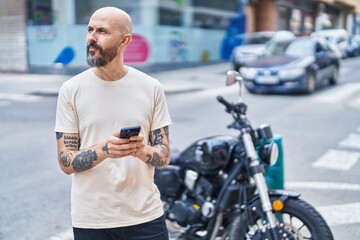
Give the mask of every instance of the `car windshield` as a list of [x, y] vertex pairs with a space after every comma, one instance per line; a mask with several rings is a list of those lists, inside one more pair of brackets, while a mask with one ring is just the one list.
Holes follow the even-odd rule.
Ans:
[[270, 41], [265, 50], [265, 55], [282, 55], [284, 54], [286, 49], [290, 43], [290, 41]]
[[311, 39], [299, 39], [290, 43], [288, 47], [286, 48], [285, 53], [287, 55], [297, 57], [303, 57], [311, 55], [313, 55], [314, 51], [314, 47], [313, 43]]
[[255, 34], [253, 35], [247, 36], [245, 39], [244, 44], [264, 44], [268, 42], [271, 38], [271, 36], [269, 35]]
[[265, 50], [265, 54], [268, 55], [286, 55], [296, 57], [302, 57], [310, 55], [314, 54], [313, 53], [313, 44], [311, 40], [312, 39], [296, 39], [298, 40], [288, 41], [271, 41]]

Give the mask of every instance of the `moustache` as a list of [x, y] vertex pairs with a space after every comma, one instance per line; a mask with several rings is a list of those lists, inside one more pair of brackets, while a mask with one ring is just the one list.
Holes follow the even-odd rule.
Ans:
[[88, 44], [87, 45], [87, 50], [89, 50], [89, 47], [94, 47], [94, 48], [99, 50], [102, 51], [103, 51], [103, 48], [99, 45], [96, 43], [92, 42]]

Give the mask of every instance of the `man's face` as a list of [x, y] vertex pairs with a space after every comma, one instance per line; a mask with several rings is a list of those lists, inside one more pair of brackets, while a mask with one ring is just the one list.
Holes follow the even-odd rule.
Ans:
[[116, 30], [115, 23], [113, 19], [101, 16], [95, 15], [90, 20], [88, 25], [87, 36], [87, 62], [89, 66], [94, 67], [104, 67], [116, 57], [119, 49], [119, 45], [122, 37], [120, 32]]
[[87, 57], [86, 61], [90, 67], [103, 67], [105, 66], [114, 59], [117, 54], [117, 50], [118, 50], [117, 46], [110, 47], [106, 49], [105, 49], [98, 44], [94, 42], [91, 42], [87, 44]]

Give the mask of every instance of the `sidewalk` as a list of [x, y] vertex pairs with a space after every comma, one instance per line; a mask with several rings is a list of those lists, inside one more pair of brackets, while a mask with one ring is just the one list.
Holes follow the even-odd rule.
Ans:
[[[171, 70], [166, 71], [152, 72], [140, 69], [141, 70], [159, 80], [162, 84], [166, 94], [173, 94], [193, 91], [197, 91], [209, 88], [223, 87], [225, 83], [226, 71], [230, 69], [231, 67], [230, 63], [219, 63], [215, 64], [202, 66], [196, 66], [192, 68], [188, 68]], [[33, 74], [11, 73], [0, 73], [0, 99], [10, 95], [25, 95], [41, 95], [56, 96], [63, 82], [74, 76], [72, 75], [48, 74]]]

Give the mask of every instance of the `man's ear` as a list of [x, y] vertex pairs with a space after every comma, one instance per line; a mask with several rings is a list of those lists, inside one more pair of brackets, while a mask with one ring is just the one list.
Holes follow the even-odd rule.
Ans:
[[125, 34], [120, 44], [122, 48], [123, 47], [124, 47], [128, 45], [132, 40], [132, 35], [130, 34]]

